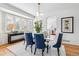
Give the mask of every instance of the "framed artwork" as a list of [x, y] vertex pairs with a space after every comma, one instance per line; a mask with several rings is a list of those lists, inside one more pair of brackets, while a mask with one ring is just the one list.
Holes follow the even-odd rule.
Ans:
[[62, 18], [61, 19], [61, 32], [66, 33], [73, 33], [73, 30], [74, 28], [73, 29], [74, 25], [73, 27], [74, 17], [64, 17]]

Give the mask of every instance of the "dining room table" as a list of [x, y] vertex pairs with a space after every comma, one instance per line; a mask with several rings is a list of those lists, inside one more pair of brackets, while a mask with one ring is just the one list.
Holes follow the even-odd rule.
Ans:
[[[51, 44], [48, 44], [52, 41], [53, 43], [54, 41], [55, 36], [51, 37], [52, 36], [44, 38], [47, 46], [47, 49], [51, 48]], [[48, 54], [48, 51], [47, 52]]]

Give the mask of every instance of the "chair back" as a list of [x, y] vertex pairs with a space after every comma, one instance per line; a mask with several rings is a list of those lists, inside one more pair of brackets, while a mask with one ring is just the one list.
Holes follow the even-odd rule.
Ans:
[[34, 34], [35, 40], [35, 47], [39, 49], [44, 49], [45, 47], [44, 39], [44, 35], [42, 34]]
[[63, 34], [61, 33], [60, 32], [58, 36], [57, 43], [56, 42], [55, 46], [60, 47], [61, 45]]
[[25, 33], [24, 36], [25, 36], [25, 40], [27, 43], [27, 45], [29, 45], [33, 44], [33, 38], [32, 33]]

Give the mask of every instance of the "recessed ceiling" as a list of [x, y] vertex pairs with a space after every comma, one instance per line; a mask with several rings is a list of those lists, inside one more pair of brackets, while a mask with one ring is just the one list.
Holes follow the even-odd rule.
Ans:
[[[45, 14], [44, 15], [48, 16], [52, 16], [50, 17], [58, 15], [62, 12], [65, 13], [63, 12], [72, 11], [78, 11], [79, 9], [79, 3], [41, 3], [41, 12]], [[16, 6], [16, 7], [21, 9], [33, 15], [36, 15], [37, 9], [37, 3], [11, 3], [11, 5]]]
[[16, 7], [25, 11], [33, 15], [37, 15], [34, 13], [36, 13], [37, 5], [36, 3], [12, 3], [10, 4]]

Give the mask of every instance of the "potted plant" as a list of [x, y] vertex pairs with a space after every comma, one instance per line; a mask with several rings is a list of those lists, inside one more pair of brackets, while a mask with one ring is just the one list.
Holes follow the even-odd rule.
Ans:
[[40, 21], [36, 21], [35, 24], [35, 30], [38, 34], [39, 33], [42, 31], [42, 22]]

